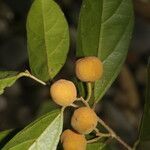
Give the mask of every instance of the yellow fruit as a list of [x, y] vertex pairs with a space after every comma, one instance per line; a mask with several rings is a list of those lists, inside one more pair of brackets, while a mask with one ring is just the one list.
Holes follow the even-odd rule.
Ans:
[[74, 113], [71, 120], [71, 124], [72, 126], [78, 133], [83, 134], [88, 134], [94, 130], [94, 129], [97, 125], [97, 116], [95, 112], [90, 108], [86, 107], [82, 107], [74, 111]]
[[63, 145], [63, 149], [66, 150], [86, 150], [86, 147], [87, 143], [84, 135], [79, 134], [72, 131], [68, 129], [64, 131], [61, 136], [61, 141]]
[[75, 86], [73, 82], [63, 79], [61, 79], [57, 81], [53, 84], [52, 85], [50, 89], [50, 93], [53, 100], [53, 101], [59, 105], [64, 106], [68, 106], [73, 103], [76, 99], [77, 95], [77, 91]]
[[101, 78], [103, 73], [103, 65], [101, 61], [96, 57], [95, 56], [91, 56], [89, 57], [85, 57], [78, 60], [77, 59], [76, 65], [75, 72], [76, 70], [76, 75], [81, 81], [88, 82], [93, 82]]

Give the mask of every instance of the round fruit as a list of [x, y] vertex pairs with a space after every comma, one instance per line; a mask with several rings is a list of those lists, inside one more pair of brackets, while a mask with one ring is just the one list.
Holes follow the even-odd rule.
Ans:
[[88, 82], [93, 82], [101, 78], [103, 73], [103, 65], [101, 61], [96, 57], [95, 56], [91, 56], [89, 57], [85, 57], [78, 60], [77, 59], [76, 65], [75, 72], [76, 70], [76, 75], [81, 81]]
[[87, 143], [84, 135], [79, 134], [72, 131], [68, 129], [64, 131], [61, 136], [61, 141], [63, 145], [63, 149], [66, 150], [86, 150], [86, 147]]
[[71, 119], [71, 124], [72, 126], [78, 133], [83, 134], [88, 134], [93, 131], [96, 126], [97, 126], [97, 116], [95, 112], [90, 108], [86, 107], [82, 107], [74, 111], [74, 113]]
[[75, 86], [73, 82], [63, 79], [61, 79], [57, 81], [53, 84], [52, 85], [50, 89], [50, 93], [53, 100], [53, 101], [59, 105], [64, 106], [68, 106], [73, 103], [76, 99], [77, 95], [77, 91]]

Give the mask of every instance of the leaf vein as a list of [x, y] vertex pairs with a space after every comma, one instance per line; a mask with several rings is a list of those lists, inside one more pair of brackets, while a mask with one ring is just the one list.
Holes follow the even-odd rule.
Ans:
[[104, 63], [108, 58], [115, 50], [116, 49], [123, 37], [125, 32], [126, 32], [128, 26], [130, 22], [130, 20], [129, 18], [129, 22], [128, 22], [124, 31], [122, 34], [121, 38], [119, 38], [117, 42], [115, 47], [113, 48], [114, 50], [114, 51], [113, 51], [107, 56], [103, 62]]
[[65, 33], [64, 31], [64, 36], [63, 34], [64, 38], [61, 38], [61, 39], [54, 50], [52, 52], [49, 56], [49, 57], [53, 55], [58, 49], [58, 48], [62, 43], [65, 39], [66, 41], [65, 35], [64, 37]]
[[121, 1], [120, 1], [119, 5], [117, 7], [110, 17], [107, 18], [102, 24], [103, 24], [109, 21], [117, 12], [124, 0], [123, 0]]
[[47, 66], [46, 64], [48, 73], [50, 75], [49, 69], [50, 71], [49, 67], [48, 58], [47, 47], [46, 36], [45, 31], [46, 33], [46, 28], [44, 14], [44, 8], [43, 4], [44, 6], [43, 1], [41, 1], [42, 5], [42, 12], [43, 26], [44, 40], [45, 45], [44, 43], [45, 47], [46, 58]]
[[46, 32], [48, 35], [50, 31], [56, 26], [59, 19], [57, 19], [53, 25], [52, 26], [52, 27], [47, 30]]
[[[94, 101], [98, 101], [103, 95], [103, 93], [105, 93], [107, 89], [111, 86], [110, 84], [115, 76], [118, 74], [118, 70], [122, 64], [121, 62], [123, 62], [121, 58], [120, 61], [117, 63], [120, 65], [117, 65], [115, 70], [116, 70], [112, 76], [111, 80], [109, 80], [108, 84], [107, 82], [107, 87], [106, 85], [102, 93], [100, 93], [100, 94], [96, 100]], [[132, 16], [130, 20], [129, 18], [129, 21], [124, 31], [124, 34], [126, 32], [132, 18]], [[102, 62], [105, 63], [105, 61], [116, 51], [113, 51], [113, 52], [109, 54], [105, 60]], [[116, 50], [116, 48], [120, 42], [124, 35], [123, 33], [122, 36], [118, 42], [118, 43], [115, 48]], [[125, 57], [124, 56], [124, 58], [125, 58]]]
[[102, 0], [101, 14], [100, 18], [101, 16], [100, 20], [100, 24], [99, 35], [99, 42], [98, 40], [99, 44], [98, 42], [97, 56], [99, 56], [100, 58], [101, 54], [100, 48], [101, 40], [101, 36], [102, 24], [101, 25], [102, 19], [103, 9], [104, 5], [103, 7], [104, 1], [105, 0]]

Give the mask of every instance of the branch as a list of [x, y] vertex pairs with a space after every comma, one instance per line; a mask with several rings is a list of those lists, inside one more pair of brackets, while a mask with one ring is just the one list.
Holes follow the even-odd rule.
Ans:
[[85, 106], [90, 108], [90, 107], [87, 101], [85, 101], [83, 97], [79, 97], [81, 98], [77, 98], [77, 101], [81, 101]]
[[126, 143], [113, 131], [103, 120], [98, 117], [98, 121], [104, 128], [105, 126], [105, 130], [106, 128], [110, 134], [111, 137], [115, 139], [125, 147], [126, 147], [127, 150], [132, 150], [132, 148]]
[[42, 84], [42, 85], [46, 85], [46, 83], [44, 82], [32, 75], [30, 73], [27, 69], [25, 72], [21, 73], [21, 75], [31, 78], [36, 81]]
[[[101, 133], [96, 129], [95, 128], [96, 134], [97, 135], [99, 136], [94, 139], [90, 140], [89, 139], [89, 143], [95, 142], [96, 141], [102, 138], [103, 137], [111, 137], [115, 139], [121, 144], [125, 147], [126, 147], [127, 150], [134, 150], [126, 143], [112, 130], [103, 120], [98, 117], [97, 118], [99, 123], [106, 129], [108, 129], [106, 130], [110, 133], [107, 134]], [[86, 106], [90, 108], [90, 107], [87, 101], [85, 101], [83, 97], [81, 97], [76, 100], [81, 101], [86, 105]]]

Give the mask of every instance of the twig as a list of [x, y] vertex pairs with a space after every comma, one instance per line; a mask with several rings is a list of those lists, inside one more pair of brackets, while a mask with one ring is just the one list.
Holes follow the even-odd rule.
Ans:
[[100, 137], [97, 137], [93, 139], [87, 141], [88, 144], [93, 143], [101, 139], [103, 137], [98, 136]]
[[137, 150], [136, 149], [139, 144], [139, 140], [138, 140], [134, 143], [133, 150]]
[[114, 138], [125, 147], [129, 150], [133, 150], [129, 145], [122, 140], [119, 136], [115, 136]]
[[87, 95], [86, 102], [89, 102], [90, 99], [92, 94], [92, 86], [91, 82], [87, 82]]
[[102, 138], [107, 137], [111, 137], [111, 134], [109, 133], [100, 133], [98, 129], [96, 128], [94, 129], [96, 133], [96, 136], [99, 136], [93, 139], [87, 141], [89, 142], [86, 143], [92, 143], [97, 141], [101, 139]]
[[46, 83], [44, 82], [32, 75], [30, 73], [27, 69], [25, 72], [20, 73], [20, 76], [25, 76], [31, 78], [36, 81], [42, 84], [42, 85], [46, 85]]
[[61, 113], [65, 112], [64, 111], [67, 107], [68, 106], [65, 106], [61, 108]]
[[129, 150], [132, 150], [132, 148], [126, 143], [113, 131], [103, 120], [98, 117], [98, 121], [101, 125], [107, 129], [110, 134], [111, 137], [115, 139], [125, 147]]
[[98, 129], [96, 128], [93, 130], [96, 132], [96, 136], [100, 136], [100, 133]]
[[97, 103], [98, 102], [94, 102], [93, 106], [92, 107], [93, 110], [95, 110]]
[[98, 118], [98, 122], [104, 127], [106, 128], [111, 135], [116, 136], [115, 132], [106, 124], [103, 120], [98, 117], [96, 118]]
[[75, 108], [78, 108], [80, 106], [77, 105], [72, 103], [73, 104], [69, 105]]
[[81, 101], [84, 105], [90, 108], [89, 103], [88, 105], [87, 101], [85, 101], [83, 97], [79, 97], [81, 98], [77, 98], [77, 101]]
[[107, 135], [105, 136], [99, 136], [93, 139], [87, 141], [88, 145], [90, 143], [93, 143], [105, 137], [110, 137], [110, 134], [109, 136]]

